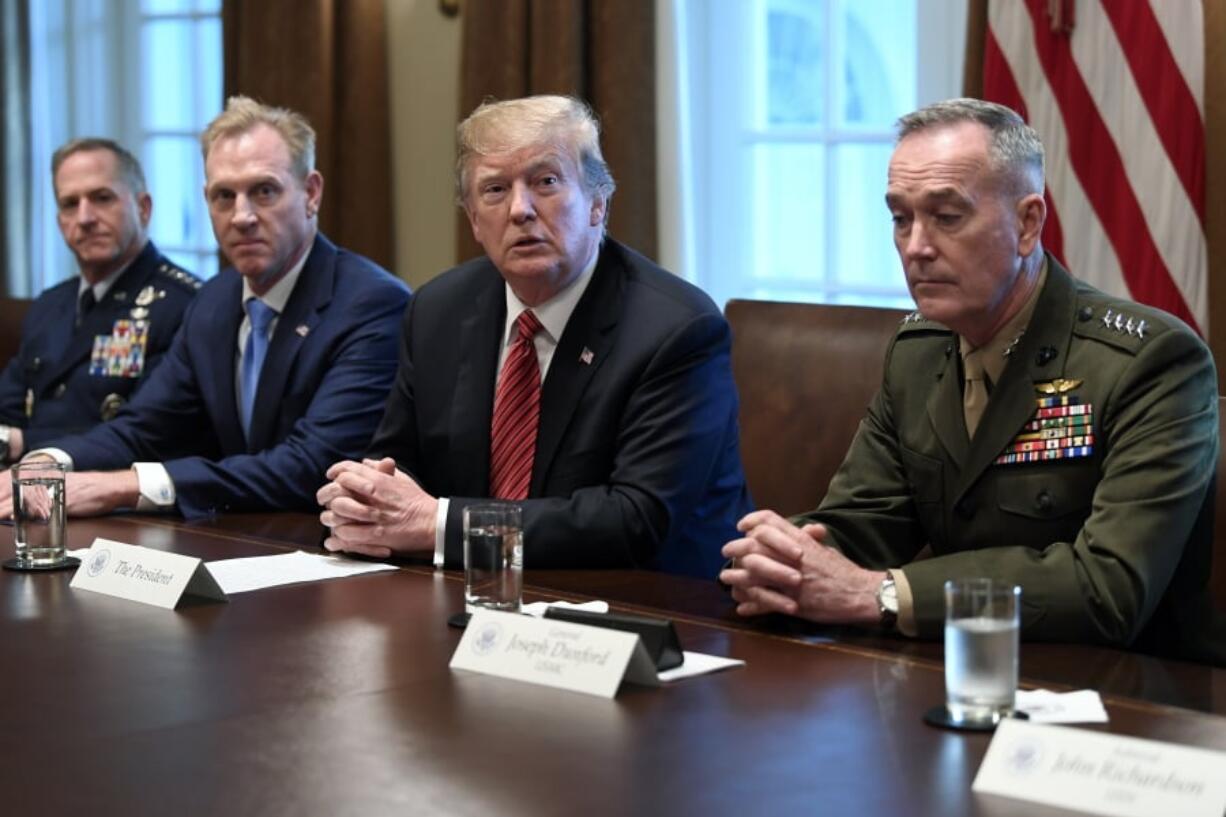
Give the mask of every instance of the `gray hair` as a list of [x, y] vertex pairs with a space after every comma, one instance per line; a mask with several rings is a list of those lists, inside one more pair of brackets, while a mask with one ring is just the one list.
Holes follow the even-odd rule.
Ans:
[[265, 105], [242, 95], [229, 97], [225, 110], [211, 121], [200, 137], [203, 157], [207, 161], [210, 150], [219, 139], [245, 133], [262, 124], [271, 127], [282, 137], [290, 153], [292, 172], [303, 181], [315, 167], [315, 146], [316, 135], [308, 120], [301, 114], [286, 108]]
[[146, 193], [147, 189], [144, 173], [140, 163], [132, 153], [111, 139], [95, 137], [73, 139], [60, 147], [53, 153], [51, 164], [53, 191], [55, 187], [55, 178], [63, 162], [69, 157], [77, 153], [104, 150], [113, 154], [117, 162], [118, 174], [135, 197]]
[[599, 125], [593, 112], [584, 102], [569, 96], [542, 95], [503, 101], [487, 100], [477, 107], [457, 128], [456, 192], [459, 203], [465, 205], [468, 197], [469, 163], [475, 157], [518, 150], [532, 145], [553, 144], [572, 152], [581, 170], [583, 189], [590, 195], [604, 199], [606, 211], [616, 185], [602, 154], [599, 142]]
[[957, 98], [931, 104], [903, 116], [897, 122], [897, 142], [919, 131], [967, 122], [974, 122], [984, 126], [990, 133], [989, 156], [995, 169], [1012, 175], [1026, 193], [1036, 193], [1042, 195], [1044, 186], [1044, 148], [1037, 134], [1014, 110], [999, 104], [971, 98]]

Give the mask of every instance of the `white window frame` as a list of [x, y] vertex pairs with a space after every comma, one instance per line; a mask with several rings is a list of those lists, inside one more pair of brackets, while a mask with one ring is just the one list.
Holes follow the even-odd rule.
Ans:
[[[165, 132], [144, 130], [141, 123], [140, 79], [141, 75], [140, 34], [144, 19], [190, 18], [219, 18], [221, 12], [143, 13], [140, 0], [42, 0], [30, 4], [31, 101], [32, 223], [31, 267], [24, 287], [12, 286], [30, 296], [77, 274], [76, 262], [59, 233], [50, 172], [51, 157], [55, 149], [73, 137], [96, 136], [112, 138], [141, 158], [146, 140]], [[184, 256], [200, 257], [216, 254], [216, 242], [200, 247], [163, 246], [159, 241], [159, 249]], [[146, 165], [147, 182], [154, 195], [155, 223], [157, 218], [156, 183]], [[208, 218], [203, 204], [200, 212]]]
[[[710, 88], [732, 88], [752, 80], [753, 73], [726, 56], [744, 53], [761, 41], [749, 25], [727, 25], [728, 14], [749, 11], [759, 0], [723, 3], [706, 0], [657, 0], [657, 156], [659, 195], [660, 263], [717, 296], [751, 297], [759, 285], [735, 271], [746, 266], [750, 243], [749, 225], [754, 212], [753, 179], [743, 177], [733, 156], [742, 148], [746, 137], [775, 142], [840, 144], [851, 143], [893, 144], [894, 130], [840, 130], [831, 128], [750, 134], [739, 131], [738, 118], [720, 110]], [[966, 0], [916, 0], [917, 40], [916, 92], [917, 106], [961, 94], [966, 20]], [[813, 250], [826, 254], [823, 280], [816, 286], [809, 282], [810, 301], [855, 302], [834, 280], [833, 241]], [[869, 298], [858, 302], [909, 303], [899, 267], [881, 271], [880, 287], [873, 287]], [[832, 162], [825, 177], [823, 218], [828, 232], [834, 227], [833, 200], [839, 179]], [[883, 240], [889, 240], [888, 216], [882, 204]], [[796, 0], [825, 6], [828, 21], [831, 14], [827, 0]], [[741, 89], [740, 98], [753, 99], [755, 95]], [[836, 74], [826, 71], [828, 83]]]

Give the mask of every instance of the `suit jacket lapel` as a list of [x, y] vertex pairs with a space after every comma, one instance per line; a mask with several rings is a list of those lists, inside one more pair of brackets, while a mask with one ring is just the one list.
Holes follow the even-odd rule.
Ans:
[[80, 328], [74, 328], [77, 305], [77, 290], [71, 287], [66, 288], [65, 293], [70, 296], [57, 308], [58, 319], [64, 321], [68, 331], [72, 333], [71, 339], [54, 367], [49, 368], [39, 375], [37, 391], [62, 379], [83, 360], [91, 357], [96, 335], [111, 335], [118, 308], [133, 304], [136, 293], [156, 266], [157, 253], [150, 241], [142, 251], [112, 285], [103, 298], [84, 320]]
[[972, 443], [955, 495], [955, 501], [963, 496], [1032, 418], [1037, 408], [1036, 382], [1050, 380], [1063, 374], [1075, 313], [1076, 302], [1072, 278], [1049, 256], [1047, 279], [1027, 328], [1011, 355], [1011, 359], [993, 392], [980, 423], [980, 432]]
[[[461, 487], [455, 492], [476, 496], [489, 496], [490, 436], [498, 359], [506, 320], [506, 300], [503, 280], [491, 263], [486, 278], [474, 301], [474, 308], [462, 322], [448, 430], [452, 450], [449, 458], [450, 484]], [[415, 365], [425, 368], [425, 361], [415, 361]]]
[[607, 357], [614, 340], [613, 331], [620, 317], [625, 273], [618, 257], [607, 244], [602, 250], [591, 281], [567, 323], [553, 355], [546, 378], [542, 386], [540, 419], [530, 496], [542, 495], [545, 480], [565, 432], [591, 379]]
[[323, 235], [318, 234], [283, 312], [278, 319], [261, 371], [252, 416], [248, 450], [253, 453], [269, 447], [293, 362], [311, 331], [318, 325], [334, 291], [336, 248]]
[[209, 412], [217, 419], [216, 432], [223, 451], [227, 456], [247, 451], [238, 410], [235, 383], [238, 354], [237, 343], [238, 330], [243, 317], [242, 300], [242, 278], [235, 270], [227, 270], [220, 274], [227, 279], [215, 298], [210, 298], [212, 310], [205, 311], [206, 304], [202, 301], [194, 311], [202, 315], [198, 338], [176, 338], [176, 342], [205, 345], [209, 352], [196, 358], [202, 367], [196, 378], [207, 404], [215, 398], [217, 402]]

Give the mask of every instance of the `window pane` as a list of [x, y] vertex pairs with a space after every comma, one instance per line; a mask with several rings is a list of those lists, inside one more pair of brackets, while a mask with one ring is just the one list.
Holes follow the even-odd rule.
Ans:
[[142, 125], [147, 130], [192, 130], [195, 125], [191, 102], [194, 97], [192, 76], [195, 68], [193, 43], [194, 25], [191, 20], [181, 19], [145, 21], [141, 27], [141, 41]]
[[914, 109], [916, 97], [916, 11], [914, 3], [901, 3], [896, 0], [843, 0], [839, 4], [839, 32], [837, 46], [843, 70], [840, 74], [842, 84], [838, 91], [840, 98], [836, 107], [841, 127], [889, 128], [900, 113]]
[[766, 13], [767, 69], [767, 102], [766, 121], [768, 125], [792, 125], [815, 126], [824, 119], [823, 66], [825, 47], [825, 26], [821, 4], [791, 0], [770, 0]]
[[195, 85], [192, 89], [195, 102], [195, 119], [193, 123], [193, 130], [203, 131], [209, 121], [219, 113], [223, 105], [223, 79], [221, 67], [223, 61], [222, 28], [220, 18], [213, 18], [198, 21], [195, 25], [195, 38], [197, 47], [193, 55]]
[[146, 14], [189, 14], [193, 12], [216, 14], [220, 12], [220, 0], [141, 0], [141, 11]]
[[885, 303], [889, 305], [910, 306], [911, 302], [907, 292], [900, 262], [893, 245], [890, 215], [883, 200], [886, 187], [888, 164], [892, 149], [891, 144], [844, 144], [834, 148], [832, 157], [836, 167], [835, 222], [833, 229], [836, 240], [832, 278], [836, 289], [862, 294], [861, 303]]
[[195, 139], [190, 137], [151, 137], [145, 144], [143, 154], [144, 165], [154, 205], [151, 234], [155, 241], [165, 250], [173, 248], [189, 251], [210, 249], [215, 245], [204, 201], [202, 163]]
[[822, 248], [826, 239], [823, 215], [825, 176], [825, 149], [820, 145], [798, 144], [760, 145], [753, 149], [754, 180], [752, 245], [753, 273], [758, 286], [768, 286], [771, 280], [822, 282]]

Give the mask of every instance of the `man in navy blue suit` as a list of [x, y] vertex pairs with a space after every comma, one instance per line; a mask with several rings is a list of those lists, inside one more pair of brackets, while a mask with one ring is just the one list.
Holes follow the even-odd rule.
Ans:
[[[409, 294], [406, 286], [370, 261], [332, 245], [316, 228], [324, 181], [314, 166], [314, 132], [302, 115], [235, 96], [202, 136], [206, 179], [205, 192], [216, 238], [233, 267], [205, 285], [187, 312], [182, 330], [144, 389], [111, 423], [57, 442], [49, 453], [72, 464], [67, 489], [69, 514], [92, 515], [123, 508], [178, 510], [189, 519], [225, 511], [313, 508], [313, 494], [329, 464], [366, 450], [395, 373], [398, 328]], [[0, 513], [8, 508], [8, 486], [0, 480]]]
[[160, 361], [179, 326], [185, 309], [201, 282], [162, 255], [147, 235], [153, 203], [139, 162], [131, 153], [110, 139], [86, 138], [69, 141], [55, 152], [51, 163], [59, 230], [77, 262], [79, 275], [47, 289], [31, 306], [23, 323], [19, 351], [0, 374], [0, 463], [11, 461], [55, 438], [84, 431], [113, 417]]
[[371, 451], [384, 459], [336, 463], [318, 497], [331, 532], [325, 546], [382, 558], [394, 553], [432, 555], [436, 565], [462, 565], [462, 509], [489, 496], [518, 501], [523, 507], [525, 567], [646, 567], [713, 577], [722, 561], [718, 548], [748, 504], [738, 445], [737, 400], [730, 369], [730, 330], [719, 310], [704, 293], [603, 234], [614, 183], [600, 152], [597, 126], [586, 105], [556, 95], [493, 103], [478, 108], [459, 128], [458, 194], [486, 256], [450, 270], [419, 289], [405, 317], [399, 374]]

